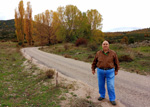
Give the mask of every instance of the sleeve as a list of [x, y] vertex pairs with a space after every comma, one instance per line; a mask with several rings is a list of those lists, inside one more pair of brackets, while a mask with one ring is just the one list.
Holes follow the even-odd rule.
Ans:
[[98, 52], [97, 52], [93, 61], [91, 69], [93, 70], [91, 71], [96, 70], [94, 69], [98, 66], [96, 66], [98, 61], [98, 57], [97, 56]]
[[119, 62], [117, 54], [115, 53], [114, 63], [115, 67], [115, 72], [119, 72], [118, 71], [120, 67], [119, 66]]

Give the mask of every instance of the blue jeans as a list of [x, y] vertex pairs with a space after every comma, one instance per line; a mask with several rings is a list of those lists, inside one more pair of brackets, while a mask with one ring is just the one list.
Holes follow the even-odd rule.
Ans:
[[107, 81], [107, 89], [109, 97], [110, 102], [111, 101], [115, 101], [115, 91], [114, 84], [115, 76], [115, 72], [114, 68], [108, 70], [104, 70], [99, 68], [97, 68], [97, 73], [98, 81], [99, 91], [100, 97], [105, 98], [105, 91], [106, 93], [105, 88], [105, 78]]

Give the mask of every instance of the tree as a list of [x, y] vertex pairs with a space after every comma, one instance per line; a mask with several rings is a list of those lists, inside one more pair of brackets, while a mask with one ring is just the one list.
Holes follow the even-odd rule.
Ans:
[[53, 17], [53, 11], [51, 10], [52, 11], [46, 10], [44, 15], [45, 15], [44, 21], [45, 20], [44, 22], [46, 23], [44, 23], [45, 27], [45, 31], [48, 42], [48, 44], [51, 44], [52, 40], [51, 40], [53, 33], [52, 25]]
[[89, 23], [91, 26], [91, 30], [96, 30], [97, 29], [101, 30], [102, 26], [101, 21], [102, 23], [102, 17], [100, 13], [95, 9], [94, 10], [92, 9], [87, 11], [87, 15]]
[[35, 29], [34, 27], [34, 32], [35, 38], [34, 36], [35, 41], [40, 42], [40, 46], [41, 44], [42, 46], [46, 44], [47, 42], [47, 38], [45, 32], [45, 28], [44, 21], [45, 23], [44, 18], [44, 13], [40, 14], [34, 16], [35, 22], [34, 21], [35, 25], [34, 23]]
[[67, 5], [65, 8], [65, 13], [64, 11], [65, 17], [65, 18], [67, 33], [66, 38], [67, 42], [75, 40], [76, 36], [75, 38], [75, 31], [77, 28], [77, 23], [76, 23], [78, 19], [81, 12], [80, 11], [76, 6], [71, 5]]
[[17, 39], [20, 45], [24, 45], [24, 9], [23, 0], [22, 0], [19, 2], [18, 9], [18, 13], [16, 9], [15, 11], [15, 22], [16, 32], [15, 30], [17, 37]]
[[58, 12], [53, 12], [53, 16], [52, 27], [52, 31], [51, 42], [54, 43], [52, 44], [57, 43], [58, 39], [57, 41], [57, 33], [59, 30], [60, 26], [60, 22]]
[[84, 13], [80, 13], [78, 19], [76, 20], [77, 26], [77, 28], [75, 32], [76, 32], [76, 36], [77, 38], [81, 38], [90, 39], [91, 29], [90, 28], [90, 24], [88, 23], [88, 19], [85, 12]]
[[33, 29], [32, 16], [32, 9], [30, 3], [31, 2], [27, 2], [27, 8], [25, 14], [25, 22], [24, 26], [25, 24], [25, 29], [26, 39], [29, 45], [32, 45], [33, 38], [32, 35]]
[[[57, 22], [57, 26], [56, 29], [57, 27], [57, 32], [55, 32], [56, 36], [58, 42], [64, 42], [66, 39], [67, 29], [66, 31], [67, 27], [66, 29], [65, 16], [65, 8], [60, 6], [60, 7], [57, 8], [57, 12], [58, 16], [59, 20], [58, 18], [59, 22], [58, 24]], [[54, 19], [55, 21], [55, 18]], [[54, 29], [55, 29], [55, 28], [54, 27]]]
[[125, 36], [121, 39], [121, 43], [129, 44], [128, 43], [128, 38], [129, 37]]
[[[92, 9], [90, 10], [88, 10], [86, 14], [87, 14], [88, 21], [90, 25], [91, 29], [91, 40], [95, 40], [94, 41], [96, 40], [97, 43], [100, 39], [101, 41], [103, 37], [103, 35], [101, 30], [102, 28], [102, 23], [101, 25], [102, 19], [102, 17], [100, 13], [95, 9], [94, 10]], [[99, 40], [98, 40], [95, 38], [99, 38]]]

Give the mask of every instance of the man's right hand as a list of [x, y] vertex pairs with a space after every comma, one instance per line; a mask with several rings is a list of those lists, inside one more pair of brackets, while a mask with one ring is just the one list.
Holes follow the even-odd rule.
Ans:
[[92, 72], [93, 76], [95, 74], [95, 70], [93, 70]]

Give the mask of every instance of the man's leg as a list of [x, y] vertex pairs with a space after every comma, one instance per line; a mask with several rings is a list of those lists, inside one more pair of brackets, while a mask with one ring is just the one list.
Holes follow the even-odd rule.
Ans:
[[110, 102], [111, 101], [115, 101], [115, 97], [116, 99], [115, 94], [115, 89], [114, 85], [115, 75], [114, 71], [115, 73], [114, 69], [109, 69], [111, 70], [107, 70], [106, 79], [107, 77], [107, 88]]
[[97, 68], [97, 72], [98, 84], [100, 97], [105, 98], [105, 74], [104, 70]]

